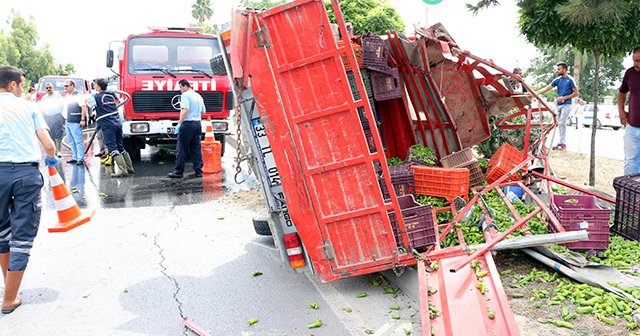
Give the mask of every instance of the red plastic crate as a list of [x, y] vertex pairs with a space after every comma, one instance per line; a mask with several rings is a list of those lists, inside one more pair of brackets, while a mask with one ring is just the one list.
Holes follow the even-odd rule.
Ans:
[[[362, 55], [361, 46], [355, 43], [351, 43], [353, 51], [354, 51], [358, 65], [359, 69], [363, 67], [362, 60]], [[340, 55], [345, 69], [347, 71], [353, 70], [351, 66], [348, 58], [346, 53], [343, 53]], [[344, 46], [344, 41], [340, 40], [337, 41], [337, 46], [340, 48]]]
[[[491, 184], [502, 176], [506, 175], [509, 171], [522, 162], [525, 158], [523, 153], [514, 147], [506, 143], [505, 142], [491, 158], [489, 162], [489, 167], [487, 171], [486, 178], [487, 183]], [[514, 173], [507, 181], [516, 181], [522, 178]]]
[[613, 185], [616, 192], [616, 203], [614, 219], [614, 224], [610, 230], [628, 239], [640, 241], [640, 174], [631, 174], [614, 178]]
[[377, 101], [401, 98], [403, 93], [398, 68], [391, 68], [383, 72], [375, 71], [371, 71], [371, 79], [374, 97]]
[[[436, 243], [436, 237], [432, 214], [432, 210], [430, 205], [421, 205], [415, 201], [413, 195], [398, 196], [398, 200], [411, 248], [420, 249], [424, 249]], [[397, 245], [403, 247], [407, 248], [403, 243], [402, 236], [398, 225], [398, 221], [394, 210], [390, 210], [388, 214], [396, 241]]]
[[[551, 208], [553, 213], [557, 218], [566, 231], [574, 231], [586, 229], [589, 235], [589, 240], [564, 244], [560, 244], [568, 248], [576, 250], [602, 250], [607, 248], [609, 243], [610, 224], [611, 213], [609, 209], [603, 209], [598, 206], [594, 196], [580, 195], [552, 195]], [[553, 225], [551, 227], [553, 232]]]
[[451, 204], [455, 197], [459, 196], [465, 199], [468, 199], [470, 171], [465, 168], [444, 168], [432, 167], [413, 165], [414, 179], [416, 187], [416, 194], [431, 196], [445, 197]]
[[[402, 165], [389, 166], [389, 171], [392, 185], [393, 185], [396, 195], [397, 196], [406, 195], [410, 194], [415, 196], [415, 186], [414, 175], [412, 170], [409, 164], [400, 164]], [[384, 178], [380, 175], [379, 180], [380, 187], [384, 198], [386, 199], [390, 198], [390, 197]]]
[[384, 69], [388, 68], [388, 62], [387, 60], [388, 56], [384, 41], [380, 37], [376, 35], [368, 35], [362, 37], [361, 41], [362, 47], [362, 62], [365, 67], [380, 68]]
[[473, 162], [473, 161], [477, 161], [473, 153], [471, 148], [468, 148], [455, 152], [447, 156], [441, 158], [440, 162], [443, 168], [452, 168], [456, 167], [465, 166]]

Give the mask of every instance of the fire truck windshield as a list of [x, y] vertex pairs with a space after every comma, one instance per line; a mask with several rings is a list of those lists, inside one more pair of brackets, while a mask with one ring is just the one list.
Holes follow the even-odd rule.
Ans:
[[138, 74], [161, 73], [168, 74], [175, 78], [174, 73], [184, 72], [197, 73], [203, 73], [209, 76], [212, 74], [209, 61], [213, 56], [219, 53], [219, 48], [215, 38], [171, 37], [135, 37], [130, 40], [128, 50], [128, 70], [130, 74]]

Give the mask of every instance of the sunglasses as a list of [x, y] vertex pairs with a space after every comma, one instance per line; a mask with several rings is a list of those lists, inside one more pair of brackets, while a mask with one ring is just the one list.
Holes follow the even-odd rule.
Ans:
[[64, 85], [64, 87], [69, 87], [69, 85]]

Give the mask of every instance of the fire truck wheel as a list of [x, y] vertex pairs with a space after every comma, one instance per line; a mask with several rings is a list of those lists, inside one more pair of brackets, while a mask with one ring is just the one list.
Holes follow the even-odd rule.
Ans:
[[269, 226], [268, 219], [265, 217], [256, 217], [252, 219], [255, 232], [259, 235], [267, 236], [271, 236], [272, 234]]

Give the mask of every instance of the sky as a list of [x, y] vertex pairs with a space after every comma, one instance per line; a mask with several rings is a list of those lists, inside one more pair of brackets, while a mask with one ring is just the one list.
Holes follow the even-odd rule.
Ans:
[[[62, 64], [72, 63], [76, 66], [77, 74], [90, 79], [111, 74], [105, 65], [106, 52], [111, 41], [122, 41], [130, 34], [148, 32], [147, 27], [188, 26], [196, 21], [191, 16], [191, 4], [196, 1], [184, 0], [111, 0], [98, 7], [94, 1], [76, 1], [70, 6], [54, 1], [32, 0], [2, 0], [4, 9], [15, 9], [24, 16], [34, 18], [42, 42], [48, 43], [57, 61]], [[414, 25], [425, 26], [441, 22], [447, 29], [462, 49], [484, 58], [491, 59], [497, 64], [510, 70], [514, 67], [526, 68], [531, 60], [536, 54], [536, 48], [526, 42], [517, 29], [517, 8], [514, 1], [502, 1], [502, 6], [485, 10], [475, 17], [464, 8], [465, 0], [444, 0], [438, 5], [427, 5], [421, 0], [389, 0], [402, 17], [407, 27], [407, 32], [412, 33]], [[237, 0], [210, 0], [214, 6], [214, 16], [211, 23], [223, 23], [229, 21], [232, 8], [240, 1]], [[0, 27], [7, 29], [3, 25], [10, 10], [3, 10], [0, 14]]]

